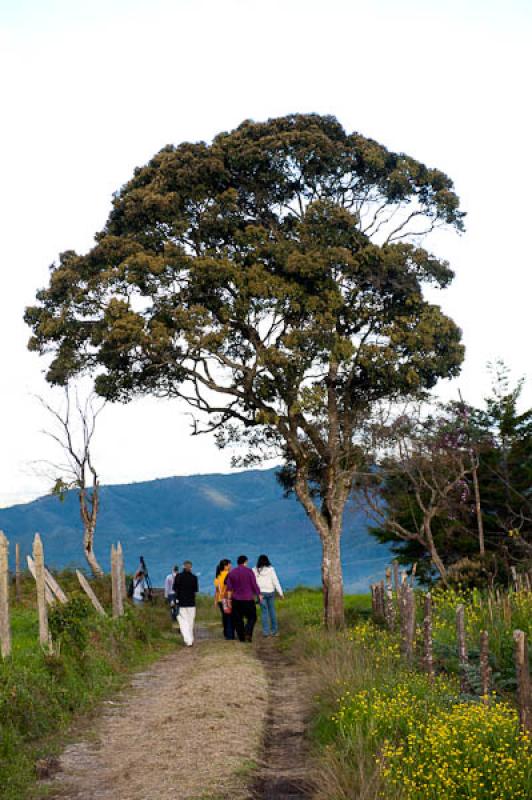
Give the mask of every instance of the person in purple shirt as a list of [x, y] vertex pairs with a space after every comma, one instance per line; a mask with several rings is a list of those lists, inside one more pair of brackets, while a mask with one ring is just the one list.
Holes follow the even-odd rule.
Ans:
[[251, 642], [257, 615], [255, 603], [255, 597], [262, 603], [262, 596], [253, 571], [247, 566], [248, 558], [242, 554], [237, 561], [238, 566], [228, 574], [225, 583], [228, 593], [228, 598], [232, 606], [232, 614], [234, 626], [239, 640], [243, 642]]

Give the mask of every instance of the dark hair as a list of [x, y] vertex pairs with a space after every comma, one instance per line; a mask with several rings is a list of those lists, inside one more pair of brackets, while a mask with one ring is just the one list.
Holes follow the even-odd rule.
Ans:
[[177, 574], [179, 572], [179, 568], [178, 565], [176, 565], [173, 568], [173, 572], [174, 570]]
[[240, 555], [237, 560], [237, 564], [239, 565], [243, 565], [244, 564], [248, 561], [248, 557], [244, 555]]
[[188, 560], [187, 560], [183, 562], [183, 567], [188, 570], [190, 570], [192, 567], [192, 562]]
[[216, 568], [216, 577], [218, 577], [221, 572], [226, 568], [229, 563], [231, 563], [229, 559], [222, 559], [219, 563]]
[[270, 561], [267, 555], [263, 554], [261, 555], [260, 555], [257, 561], [257, 570], [261, 570], [259, 569], [266, 567], [270, 567], [271, 565]]

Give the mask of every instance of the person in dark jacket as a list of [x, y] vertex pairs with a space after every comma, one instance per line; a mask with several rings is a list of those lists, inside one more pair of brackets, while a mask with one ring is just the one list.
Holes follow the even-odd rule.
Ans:
[[225, 583], [228, 591], [228, 598], [231, 604], [234, 625], [238, 638], [242, 642], [251, 642], [257, 615], [254, 599], [257, 598], [261, 604], [263, 600], [254, 572], [247, 566], [248, 558], [244, 555], [240, 555], [237, 561], [238, 566], [227, 575]]
[[194, 642], [194, 626], [196, 611], [195, 602], [196, 594], [199, 590], [198, 581], [197, 576], [192, 573], [192, 563], [186, 560], [183, 564], [183, 571], [176, 576], [174, 583], [174, 590], [179, 608], [178, 622], [184, 642], [187, 647], [191, 647]]

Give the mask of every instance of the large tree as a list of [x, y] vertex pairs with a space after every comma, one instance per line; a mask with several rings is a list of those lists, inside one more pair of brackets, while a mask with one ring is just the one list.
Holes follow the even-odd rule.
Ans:
[[[76, 373], [93, 371], [97, 392], [111, 400], [127, 401], [138, 392], [182, 398], [197, 412], [196, 432], [217, 430], [221, 442], [237, 436], [250, 446], [250, 460], [281, 451], [295, 468], [295, 491], [321, 538], [326, 622], [331, 626], [343, 623], [343, 599], [340, 542], [344, 509], [357, 468], [356, 432], [359, 421], [375, 401], [412, 394], [458, 372], [463, 355], [459, 328], [422, 294], [423, 283], [445, 287], [454, 276], [447, 264], [421, 247], [421, 237], [440, 226], [463, 227], [463, 217], [451, 180], [444, 174], [355, 133], [347, 134], [333, 116], [293, 115], [260, 123], [246, 121], [233, 132], [220, 134], [211, 142], [165, 147], [115, 195], [109, 221], [86, 256], [68, 250], [51, 269], [50, 285], [37, 294], [38, 303], [25, 313], [32, 330], [30, 349], [54, 353], [47, 380], [60, 384]], [[319, 465], [319, 500], [311, 493], [312, 464]]]

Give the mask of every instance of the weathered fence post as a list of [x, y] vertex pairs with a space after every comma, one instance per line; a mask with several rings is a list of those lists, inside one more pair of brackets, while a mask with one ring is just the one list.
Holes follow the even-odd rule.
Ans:
[[[45, 595], [46, 601], [49, 605], [53, 605], [55, 601], [55, 597], [46, 579], [46, 570], [44, 571], [45, 579]], [[32, 576], [36, 581], [36, 572], [34, 559], [28, 553], [27, 560], [28, 568]]]
[[406, 645], [405, 649], [408, 662], [413, 660], [415, 642], [416, 622], [416, 611], [415, 594], [413, 588], [406, 586], [405, 591], [406, 596], [405, 600], [406, 612]]
[[385, 613], [384, 590], [384, 581], [381, 580], [377, 585], [377, 589], [378, 609], [379, 616], [381, 621], [385, 621]]
[[371, 596], [371, 600], [372, 618], [375, 621], [377, 618], [377, 608], [376, 587], [375, 583], [370, 585]]
[[532, 732], [532, 718], [530, 704], [530, 683], [527, 642], [526, 634], [520, 630], [513, 631], [514, 645], [514, 651], [517, 685], [517, 696], [519, 712], [519, 718], [522, 729], [528, 732]]
[[112, 591], [112, 609], [113, 617], [116, 618], [123, 614], [123, 605], [120, 569], [117, 550], [113, 544], [111, 547], [111, 569]]
[[424, 666], [430, 681], [432, 683], [434, 679], [433, 647], [432, 638], [432, 598], [430, 593], [426, 593], [424, 600], [424, 619], [423, 623], [424, 643]]
[[482, 631], [480, 635], [480, 653], [479, 657], [482, 699], [485, 704], [489, 704], [489, 696], [491, 680], [491, 669], [489, 663], [489, 646], [488, 631]]
[[391, 569], [387, 567], [386, 571], [385, 600], [385, 615], [387, 627], [392, 632], [395, 628], [395, 609], [393, 599], [393, 594], [391, 578]]
[[467, 677], [468, 655], [465, 632], [465, 624], [464, 607], [463, 605], [459, 605], [456, 610], [456, 627], [457, 635], [458, 657], [460, 666], [461, 680], [461, 688], [462, 692], [468, 692], [469, 684]]
[[82, 588], [85, 592], [89, 598], [94, 607], [102, 616], [106, 616], [106, 613], [103, 607], [93, 591], [89, 583], [83, 574], [78, 570], [76, 570], [76, 574], [79, 582]]
[[397, 598], [399, 597], [399, 564], [397, 559], [394, 559], [392, 563], [393, 571], [393, 580], [395, 593]]
[[123, 549], [121, 544], [122, 543], [118, 542], [117, 549], [119, 569], [119, 581], [120, 589], [122, 597], [122, 604], [124, 603], [127, 597], [127, 590], [125, 568]]
[[9, 543], [4, 533], [0, 530], [0, 651], [3, 658], [8, 657], [11, 653], [11, 633], [9, 613], [9, 576], [8, 555]]
[[20, 556], [20, 547], [19, 543], [16, 543], [15, 548], [15, 598], [17, 603], [19, 603], [21, 599], [21, 579]]
[[55, 599], [57, 599], [61, 604], [65, 604], [69, 601], [65, 593], [62, 589], [57, 581], [45, 566], [44, 574], [45, 572], [45, 579], [47, 587], [51, 592]]
[[46, 587], [43, 546], [40, 536], [37, 532], [34, 537], [33, 548], [33, 558], [35, 569], [35, 576], [39, 622], [39, 638], [41, 646], [50, 649], [50, 642], [46, 596]]

